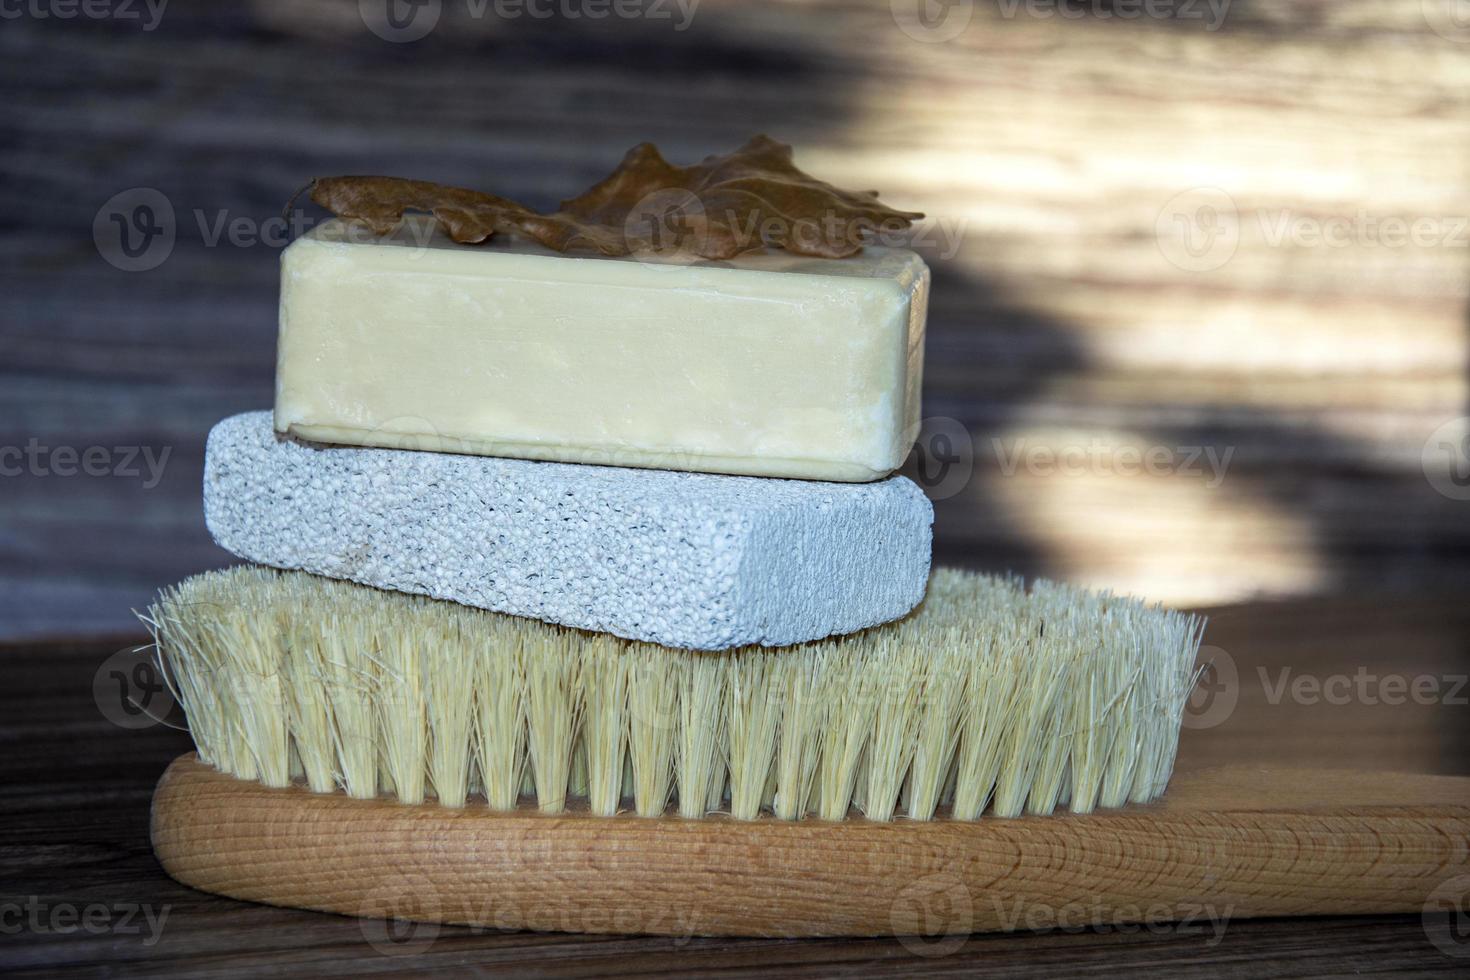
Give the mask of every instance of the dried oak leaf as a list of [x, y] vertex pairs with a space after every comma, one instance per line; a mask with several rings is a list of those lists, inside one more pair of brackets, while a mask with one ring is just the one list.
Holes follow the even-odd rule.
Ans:
[[387, 235], [399, 226], [406, 210], [432, 213], [455, 242], [480, 243], [497, 233], [509, 233], [517, 230], [516, 220], [534, 213], [511, 201], [491, 195], [429, 182], [378, 176], [346, 176], [316, 179], [311, 186], [311, 200], [340, 217], [364, 222], [378, 235]]
[[607, 178], [545, 215], [498, 196], [426, 182], [387, 177], [338, 177], [315, 180], [310, 191], [313, 201], [343, 218], [364, 221], [376, 234], [386, 234], [398, 227], [406, 211], [430, 212], [455, 242], [480, 243], [497, 234], [519, 234], [561, 252], [588, 248], [613, 257], [645, 252], [723, 260], [763, 246], [779, 247], [799, 255], [838, 258], [854, 255], [876, 230], [902, 231], [923, 214], [895, 210], [878, 202], [876, 191], [848, 192], [811, 177], [793, 166], [791, 147], [759, 135], [734, 152], [685, 167], [669, 164], [651, 143], [636, 145]]

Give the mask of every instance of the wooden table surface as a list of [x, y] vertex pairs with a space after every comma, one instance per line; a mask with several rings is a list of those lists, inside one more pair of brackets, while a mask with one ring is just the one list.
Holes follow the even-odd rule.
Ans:
[[[1248, 976], [1447, 973], [1470, 970], [1470, 938], [1447, 928], [1443, 915], [1202, 922], [1176, 925], [973, 936], [936, 945], [917, 940], [876, 939], [811, 941], [642, 938], [499, 932], [455, 927], [405, 927], [390, 933], [383, 922], [257, 906], [199, 893], [168, 880], [151, 855], [147, 827], [150, 790], [169, 760], [190, 747], [185, 733], [158, 726], [127, 731], [114, 723], [115, 682], [99, 669], [108, 656], [136, 639], [0, 646], [0, 898], [0, 975], [144, 973], [167, 976], [375, 975], [427, 970], [567, 976], [627, 974], [930, 974], [1053, 975], [1089, 972]], [[1181, 749], [1180, 770], [1246, 757], [1267, 765], [1470, 774], [1466, 677], [1470, 672], [1470, 607], [1459, 601], [1320, 601], [1234, 607], [1213, 613], [1205, 643], [1218, 673], [1192, 711]]]

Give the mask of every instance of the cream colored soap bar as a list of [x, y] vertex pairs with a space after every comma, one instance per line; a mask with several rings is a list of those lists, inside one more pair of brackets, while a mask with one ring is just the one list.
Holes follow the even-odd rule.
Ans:
[[666, 263], [641, 259], [566, 256], [524, 243], [456, 246], [421, 218], [382, 240], [343, 222], [328, 222], [292, 244], [283, 255], [275, 426], [307, 440], [613, 465], [856, 482], [878, 479], [900, 466], [917, 432], [928, 275], [924, 262], [911, 251], [874, 247], [846, 260], [809, 259], [777, 252], [749, 255], [732, 262]]

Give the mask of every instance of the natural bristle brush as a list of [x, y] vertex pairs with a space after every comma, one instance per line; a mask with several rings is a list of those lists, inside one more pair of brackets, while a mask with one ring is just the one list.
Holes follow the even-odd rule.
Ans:
[[390, 795], [405, 803], [514, 809], [523, 795], [548, 814], [579, 800], [593, 814], [759, 817], [886, 820], [978, 819], [988, 808], [1001, 817], [1050, 813], [1060, 805], [1078, 813], [1156, 799], [1169, 779], [1200, 638], [1196, 618], [1070, 587], [943, 570], [935, 573], [926, 602], [906, 619], [857, 634], [783, 648], [749, 648], [720, 653], [677, 650], [291, 572], [241, 567], [198, 576], [164, 592], [147, 618], [204, 762], [237, 777], [280, 788], [298, 780], [316, 792], [341, 791], [356, 799]]
[[1236, 769], [1188, 773], [1157, 803], [1169, 779], [1200, 636], [1197, 618], [1068, 587], [938, 570], [922, 606], [906, 619], [854, 635], [791, 647], [710, 653], [669, 649], [290, 572], [242, 567], [200, 575], [164, 592], [146, 617], [199, 749], [167, 770], [155, 795], [152, 836], [157, 857], [178, 881], [237, 898], [329, 911], [507, 928], [674, 934], [817, 936], [980, 931], [1094, 920], [1103, 924], [1195, 915], [1205, 904], [1237, 916], [1418, 909], [1427, 875], [1465, 861], [1453, 842], [1470, 834], [1463, 779]]

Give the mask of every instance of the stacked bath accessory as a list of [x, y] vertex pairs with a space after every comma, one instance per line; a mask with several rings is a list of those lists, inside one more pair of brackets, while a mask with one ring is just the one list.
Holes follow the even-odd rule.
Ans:
[[[561, 910], [593, 903], [676, 909], [692, 893], [731, 891], [703, 932], [857, 934], [885, 931], [882, 890], [916, 880], [948, 846], [991, 847], [954, 829], [1026, 814], [1085, 813], [1158, 799], [1170, 779], [1200, 638], [1198, 618], [1059, 584], [930, 567], [933, 509], [918, 485], [897, 474], [918, 432], [929, 270], [915, 252], [869, 241], [875, 226], [917, 218], [795, 170], [789, 147], [758, 137], [736, 153], [677, 168], [643, 144], [610, 177], [546, 215], [491, 195], [388, 177], [317, 180], [311, 196], [337, 214], [283, 252], [275, 407], [222, 420], [207, 438], [203, 509], [214, 540], [247, 563], [166, 587], [144, 616], [198, 751], [173, 763], [155, 794], [152, 835], [158, 859], [178, 880], [233, 897], [354, 913], [382, 890], [423, 895], [403, 880], [427, 882], [439, 921], [482, 922], [495, 902], [495, 924], [557, 929]], [[693, 254], [646, 249], [623, 218], [649, 188], [698, 192], [704, 210]], [[834, 214], [862, 234], [811, 240], [791, 220]], [[842, 886], [848, 905], [828, 906], [830, 871], [861, 858], [865, 887]], [[867, 833], [898, 821], [933, 829], [900, 840]], [[758, 857], [807, 870], [768, 874], [748, 865]], [[752, 250], [736, 228], [776, 228]]]
[[[454, 246], [427, 220], [410, 217], [395, 235], [353, 239], [351, 226], [334, 220], [291, 245], [285, 253], [276, 409], [229, 417], [212, 430], [207, 443], [203, 501], [208, 529], [220, 546], [249, 562], [679, 650], [712, 652], [798, 645], [904, 618], [923, 600], [930, 575], [932, 506], [915, 482], [890, 473], [904, 460], [917, 429], [928, 270], [913, 252], [870, 247], [858, 258], [818, 260], [767, 254], [732, 263], [668, 268], [630, 259], [568, 258], [521, 245]], [[560, 806], [562, 787], [546, 792], [533, 774], [528, 784], [549, 806]], [[586, 724], [586, 703], [568, 710]], [[466, 318], [466, 308], [495, 312]]]
[[686, 814], [866, 816], [1048, 812], [1062, 802], [1081, 810], [1156, 797], [1167, 780], [1198, 632], [1193, 619], [1060, 586], [930, 569], [933, 508], [917, 484], [896, 474], [917, 432], [928, 270], [914, 252], [871, 246], [849, 259], [823, 259], [768, 252], [733, 261], [664, 265], [635, 258], [569, 257], [521, 242], [456, 245], [429, 219], [411, 217], [381, 238], [334, 219], [292, 244], [284, 254], [276, 408], [224, 419], [208, 436], [204, 483], [205, 520], [217, 544], [253, 565], [198, 577], [166, 592], [152, 617], [202, 755], [224, 770], [268, 783], [459, 803], [474, 796], [556, 810], [583, 799], [594, 813]]

